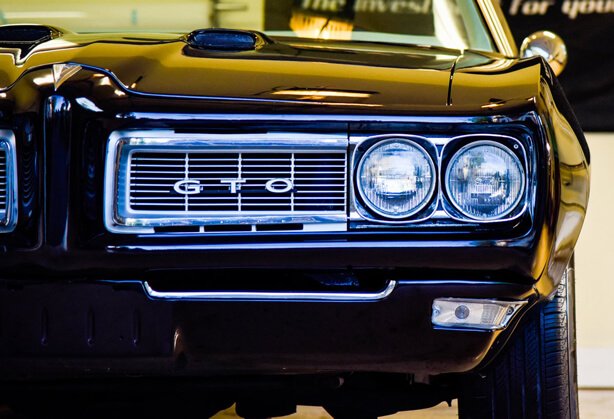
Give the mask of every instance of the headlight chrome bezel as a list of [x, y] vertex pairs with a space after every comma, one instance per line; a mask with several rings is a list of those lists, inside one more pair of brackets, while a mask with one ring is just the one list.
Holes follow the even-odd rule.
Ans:
[[[533, 149], [532, 140], [527, 133], [508, 134], [476, 132], [453, 136], [437, 135], [399, 134], [395, 133], [374, 135], [355, 135], [350, 137], [351, 171], [350, 219], [350, 229], [378, 228], [410, 226], [419, 223], [430, 222], [447, 225], [451, 222], [458, 225], [495, 224], [514, 222], [525, 216], [534, 217], [530, 206], [535, 204], [535, 192], [532, 181], [535, 175], [532, 168], [535, 163], [529, 157], [529, 151]], [[367, 205], [359, 190], [359, 164], [368, 151], [385, 141], [390, 141], [395, 139], [408, 141], [421, 147], [427, 154], [435, 166], [434, 190], [430, 198], [423, 207], [411, 215], [398, 218], [393, 218], [388, 215], [379, 213]], [[474, 146], [480, 143], [494, 145], [510, 152], [519, 162], [522, 172], [523, 185], [517, 201], [509, 210], [495, 218], [476, 218], [459, 210], [454, 204], [448, 193], [446, 173], [454, 156], [462, 150]]]
[[5, 166], [4, 171], [5, 177], [4, 181], [5, 191], [5, 209], [0, 212], [0, 233], [11, 233], [16, 229], [18, 216], [18, 191], [17, 168], [16, 145], [16, 139], [13, 131], [4, 129], [0, 129], [0, 150], [5, 156]]
[[[403, 220], [411, 217], [425, 209], [432, 201], [438, 186], [438, 172], [432, 156], [426, 149], [411, 137], [391, 136], [380, 140], [370, 145], [357, 161], [354, 176], [358, 192], [363, 204], [372, 212], [386, 219], [393, 220]], [[427, 163], [431, 173], [431, 183], [425, 196], [421, 203], [410, 210], [398, 215], [391, 214], [377, 207], [368, 197], [361, 179], [362, 170], [367, 158], [380, 148], [395, 143], [404, 143], [418, 150], [423, 156]]]
[[[459, 148], [453, 153], [449, 157], [445, 163], [445, 173], [443, 165], [440, 171], [442, 175], [441, 184], [443, 187], [443, 195], [456, 210], [466, 218], [480, 222], [490, 222], [504, 219], [515, 211], [526, 198], [527, 171], [526, 164], [513, 149], [521, 150], [520, 144], [514, 144], [510, 147], [497, 141], [489, 139], [482, 139], [480, 140], [470, 141]], [[484, 146], [488, 146], [500, 149], [512, 158], [520, 170], [520, 179], [521, 181], [520, 190], [517, 197], [508, 209], [495, 216], [489, 217], [482, 217], [476, 216], [465, 210], [455, 199], [451, 191], [450, 181], [451, 175], [451, 170], [455, 163], [463, 154], [472, 149]]]

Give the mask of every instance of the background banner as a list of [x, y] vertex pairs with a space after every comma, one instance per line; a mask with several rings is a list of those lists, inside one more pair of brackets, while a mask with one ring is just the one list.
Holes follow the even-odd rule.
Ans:
[[567, 45], [569, 58], [568, 65], [559, 78], [574, 109], [584, 129], [592, 131], [614, 131], [614, 0], [501, 0], [502, 7], [507, 17], [519, 47], [526, 36], [538, 30], [549, 30], [561, 36]]
[[[344, 29], [350, 32], [354, 29], [371, 30], [375, 28], [388, 28], [387, 32], [398, 34], [432, 34], [434, 30], [431, 0], [379, 0], [375, 1], [355, 0], [266, 0], [265, 5], [265, 30], [292, 30], [299, 35], [302, 31], [312, 29], [311, 35], [317, 35], [317, 28], [323, 30], [330, 25], [336, 25], [337, 29]], [[423, 16], [430, 16], [426, 20]], [[324, 19], [321, 23], [318, 18]]]

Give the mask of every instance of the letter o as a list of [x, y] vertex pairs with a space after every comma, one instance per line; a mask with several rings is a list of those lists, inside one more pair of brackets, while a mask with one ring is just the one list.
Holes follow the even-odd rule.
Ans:
[[[289, 179], [279, 178], [268, 180], [265, 186], [266, 190], [272, 193], [285, 193], [291, 191], [293, 188], [293, 182]], [[275, 184], [279, 184], [282, 183], [283, 187], [279, 187]]]

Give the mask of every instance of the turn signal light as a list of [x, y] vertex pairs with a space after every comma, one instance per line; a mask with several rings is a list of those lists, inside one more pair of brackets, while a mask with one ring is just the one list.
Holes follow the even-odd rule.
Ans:
[[523, 305], [527, 303], [526, 301], [505, 301], [481, 299], [471, 299], [444, 298], [434, 300], [432, 307], [432, 322], [434, 326], [442, 328], [449, 328], [491, 330], [497, 330], [505, 328], [513, 317]]

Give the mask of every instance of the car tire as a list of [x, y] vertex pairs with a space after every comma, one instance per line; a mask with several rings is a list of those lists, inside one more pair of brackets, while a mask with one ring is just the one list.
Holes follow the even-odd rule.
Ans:
[[576, 357], [574, 266], [573, 257], [552, 300], [543, 304], [531, 312], [527, 320], [516, 333], [507, 347], [485, 370], [467, 377], [461, 384], [458, 404], [459, 408], [459, 419], [478, 419], [493, 418], [500, 419], [559, 418], [578, 419], [578, 403]]

